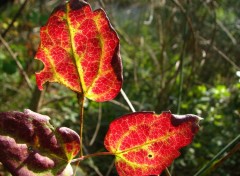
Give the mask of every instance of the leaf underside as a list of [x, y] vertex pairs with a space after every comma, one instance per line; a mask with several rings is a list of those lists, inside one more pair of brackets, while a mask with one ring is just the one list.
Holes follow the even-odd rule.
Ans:
[[72, 169], [69, 163], [72, 159], [72, 158], [76, 156], [80, 149], [80, 139], [77, 133], [70, 129], [65, 127], [57, 128], [56, 131], [49, 122], [50, 117], [33, 112], [29, 110], [25, 110], [24, 113], [20, 112], [0, 112], [0, 161], [13, 176], [33, 176], [37, 175], [50, 176], [55, 176], [72, 175]]
[[110, 24], [105, 12], [101, 9], [93, 11], [88, 3], [77, 0], [72, 0], [57, 7], [50, 16], [46, 25], [42, 27], [40, 32], [41, 42], [36, 55], [35, 58], [42, 61], [44, 65], [44, 69], [38, 73], [36, 73], [36, 79], [39, 89], [42, 90], [44, 82], [57, 82], [64, 85], [74, 91], [82, 94], [86, 97], [92, 100], [101, 102], [113, 99], [120, 91], [122, 84], [122, 65], [120, 55], [119, 39], [116, 33]]
[[174, 115], [169, 112], [163, 112], [162, 114], [158, 115], [151, 112], [137, 112], [123, 116], [111, 123], [104, 142], [106, 149], [116, 155], [115, 163], [118, 174], [121, 176], [134, 175], [132, 176], [155, 175], [160, 174], [164, 169], [170, 165], [172, 161], [180, 155], [179, 149], [191, 143], [192, 140], [195, 134], [198, 130], [198, 124], [199, 118], [194, 115], [186, 115], [180, 116]]

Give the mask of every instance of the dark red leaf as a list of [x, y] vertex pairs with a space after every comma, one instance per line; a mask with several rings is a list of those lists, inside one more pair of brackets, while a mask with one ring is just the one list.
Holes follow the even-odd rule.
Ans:
[[29, 110], [25, 110], [24, 113], [20, 112], [4, 112], [0, 113], [0, 162], [15, 176], [33, 176], [40, 174], [49, 176], [62, 175], [72, 175], [72, 169], [69, 163], [77, 154], [80, 149], [80, 140], [78, 134], [72, 130], [65, 127], [62, 127], [55, 130], [49, 122], [50, 118], [47, 116], [36, 113]]

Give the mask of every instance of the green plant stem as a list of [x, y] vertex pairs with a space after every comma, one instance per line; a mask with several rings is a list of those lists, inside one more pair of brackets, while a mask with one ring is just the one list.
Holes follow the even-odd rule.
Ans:
[[235, 138], [227, 145], [218, 153], [205, 165], [193, 176], [197, 176], [204, 175], [205, 172], [212, 167], [213, 163], [222, 155], [237, 142], [239, 142], [240, 138], [240, 135], [239, 135]]
[[229, 158], [235, 153], [239, 150], [240, 150], [240, 142], [238, 142], [228, 153], [226, 156], [224, 156], [218, 160], [218, 161], [213, 164], [213, 168], [211, 169], [217, 169], [215, 168], [219, 167]]
[[177, 114], [180, 114], [181, 108], [182, 95], [183, 85], [183, 67], [184, 63], [182, 62], [184, 62], [183, 58], [183, 54], [181, 54], [180, 59], [180, 80], [179, 89], [179, 93], [177, 105]]
[[[181, 112], [182, 94], [183, 89], [184, 73], [184, 61], [186, 49], [187, 40], [186, 37], [188, 33], [188, 25], [189, 23], [189, 27], [192, 32], [194, 38], [195, 38], [193, 29], [192, 27], [190, 18], [188, 16], [188, 9], [185, 10], [181, 4], [180, 4], [178, 0], [172, 0], [173, 3], [181, 10], [184, 15], [186, 19], [186, 23], [184, 27], [183, 42], [183, 43], [180, 56], [179, 58], [180, 62], [180, 67], [179, 84], [179, 93], [177, 101], [177, 114], [180, 114]], [[170, 168], [170, 173], [173, 174], [174, 166], [174, 161], [173, 161]]]
[[79, 106], [80, 123], [80, 159], [83, 155], [82, 145], [83, 143], [82, 144], [83, 133], [83, 122], [84, 106], [84, 95], [79, 93], [77, 95]]
[[124, 99], [127, 103], [132, 112], [136, 112], [136, 111], [133, 106], [132, 104], [123, 90], [122, 88], [120, 91], [122, 96], [123, 96]]
[[[84, 106], [84, 95], [79, 93], [77, 93], [78, 102], [79, 106], [79, 110], [80, 122], [80, 158], [84, 157], [83, 156], [83, 144], [82, 140], [83, 136], [83, 122]], [[81, 160], [80, 159], [75, 162], [77, 162], [76, 167], [76, 168], [73, 175], [75, 176], [77, 171], [77, 168]]]
[[72, 163], [82, 161], [82, 160], [97, 156], [101, 156], [112, 155], [114, 156], [116, 154], [109, 152], [99, 152], [91, 154], [90, 154], [83, 156], [82, 156], [79, 158], [74, 159], [70, 162]]

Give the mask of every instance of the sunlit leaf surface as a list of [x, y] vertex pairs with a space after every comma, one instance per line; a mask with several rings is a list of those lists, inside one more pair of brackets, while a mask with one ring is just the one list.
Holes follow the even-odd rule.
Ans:
[[44, 82], [57, 82], [62, 84], [74, 91], [79, 93], [83, 93], [85, 97], [97, 101], [105, 101], [113, 99], [120, 91], [122, 84], [122, 65], [119, 50], [120, 49], [118, 36], [110, 24], [105, 12], [101, 9], [92, 11], [90, 5], [85, 2], [74, 0], [70, 0], [69, 2], [57, 7], [50, 16], [46, 25], [42, 27], [40, 32], [41, 42], [35, 58], [42, 61], [44, 65], [43, 70], [36, 74], [36, 79], [39, 89], [42, 90]]
[[109, 151], [116, 155], [115, 164], [118, 172], [120, 176], [125, 176], [130, 175], [134, 176], [153, 175], [159, 175], [164, 169], [170, 165], [172, 161], [180, 155], [179, 149], [184, 146], [190, 144], [195, 134], [198, 130], [198, 122], [200, 118], [194, 115], [174, 115], [169, 112], [163, 112], [162, 114], [158, 115], [151, 112], [138, 112], [126, 115], [125, 115], [117, 119], [111, 123], [105, 139], [105, 148]]

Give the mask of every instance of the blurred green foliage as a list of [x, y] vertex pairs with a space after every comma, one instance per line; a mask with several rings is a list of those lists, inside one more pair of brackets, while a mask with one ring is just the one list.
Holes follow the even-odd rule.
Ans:
[[[239, 75], [240, 67], [240, 10], [240, 1], [234, 0], [202, 0], [198, 1], [178, 0], [140, 0], [125, 0], [119, 1], [107, 0], [89, 1], [94, 9], [104, 7], [112, 24], [116, 29], [119, 35], [121, 43], [121, 52], [124, 70], [124, 83], [123, 88], [136, 109], [140, 111], [155, 111], [159, 113], [166, 110], [183, 114], [190, 113], [197, 114], [205, 119], [201, 122], [201, 128], [193, 143], [181, 151], [182, 155], [176, 160], [172, 167], [172, 175], [193, 175], [219, 151], [240, 133], [240, 79]], [[79, 131], [79, 113], [76, 95], [62, 86], [55, 84], [48, 84], [44, 92], [30, 89], [13, 58], [1, 41], [0, 44], [0, 111], [16, 110], [21, 111], [25, 108], [31, 108], [36, 111], [51, 116], [54, 126], [66, 126]], [[26, 3], [11, 27], [9, 26], [25, 1], [20, 0], [0, 1], [0, 34], [7, 32], [3, 37], [16, 56], [35, 88], [35, 71], [42, 70], [42, 63], [33, 59], [39, 43], [39, 31], [41, 26], [45, 24], [53, 8], [61, 1], [57, 0], [44, 1], [36, 0], [31, 0]], [[84, 119], [84, 153], [93, 153], [99, 151], [104, 151], [103, 142], [109, 123], [117, 117], [130, 112], [120, 94], [114, 101], [102, 103], [101, 107], [98, 103], [86, 100]], [[77, 172], [82, 175], [116, 175], [116, 171], [111, 166], [113, 157], [98, 157], [81, 162]], [[239, 176], [240, 155], [238, 151], [221, 165], [212, 171], [209, 175]], [[90, 143], [98, 122], [99, 114], [102, 116], [100, 130], [92, 146]], [[1, 172], [6, 171], [0, 166]]]

